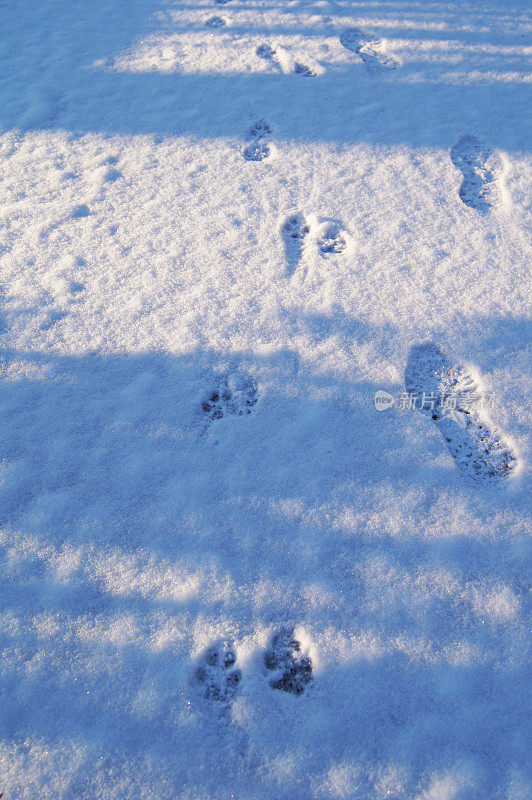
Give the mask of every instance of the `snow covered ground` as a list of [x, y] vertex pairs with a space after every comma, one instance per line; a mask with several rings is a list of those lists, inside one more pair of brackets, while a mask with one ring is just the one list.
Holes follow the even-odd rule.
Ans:
[[[326, 800], [523, 800], [530, 796], [527, 726], [528, 497], [530, 233], [530, 8], [526, 0], [293, 0], [6, 0], [0, 4], [0, 641], [0, 790], [6, 800]], [[484, 384], [473, 412], [422, 413], [405, 407], [405, 368], [410, 389]], [[374, 408], [379, 389], [397, 399], [386, 412]], [[479, 406], [489, 397], [489, 421]]]

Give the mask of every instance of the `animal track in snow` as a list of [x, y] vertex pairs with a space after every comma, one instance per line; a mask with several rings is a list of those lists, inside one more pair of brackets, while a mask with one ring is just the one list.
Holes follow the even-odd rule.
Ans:
[[72, 219], [79, 219], [89, 217], [91, 213], [89, 208], [86, 204], [82, 204], [74, 207], [71, 214]]
[[308, 241], [315, 243], [321, 256], [327, 257], [344, 252], [348, 244], [348, 236], [342, 224], [338, 220], [330, 219], [320, 220], [316, 215], [311, 215], [307, 218], [300, 213], [289, 216], [282, 226], [281, 231], [284, 244], [288, 277], [292, 276], [297, 268], [306, 249], [307, 236], [309, 237]]
[[263, 118], [252, 125], [248, 132], [248, 137], [255, 139], [260, 139], [272, 133], [272, 130], [269, 124], [268, 124]]
[[210, 28], [217, 29], [225, 26], [226, 24], [225, 20], [221, 17], [217, 16], [214, 16], [205, 21], [205, 25]]
[[68, 212], [68, 216], [57, 220], [41, 230], [39, 234], [40, 240], [44, 241], [48, 238], [50, 234], [64, 224], [73, 220], [82, 220], [91, 216], [91, 211], [88, 205], [84, 204], [80, 204], [75, 206]]
[[86, 286], [72, 276], [72, 272], [85, 265], [84, 259], [65, 256], [56, 267], [50, 268], [43, 283], [46, 294], [46, 308], [39, 326], [40, 330], [49, 330], [68, 315], [71, 308], [82, 299], [82, 295]]
[[256, 52], [257, 55], [265, 60], [269, 60], [273, 61], [275, 56], [276, 52], [269, 44], [263, 43], [257, 47]]
[[463, 181], [459, 190], [459, 195], [464, 204], [482, 213], [487, 213], [499, 200], [498, 180], [503, 172], [503, 165], [500, 156], [485, 142], [473, 135], [465, 135], [451, 148], [451, 159], [454, 165], [462, 172]]
[[218, 386], [202, 404], [202, 411], [212, 419], [219, 419], [228, 414], [239, 416], [250, 414], [258, 399], [258, 388], [255, 379], [247, 373], [238, 372], [230, 376], [223, 376], [219, 379]]
[[373, 73], [389, 70], [395, 70], [400, 66], [398, 60], [386, 55], [383, 51], [384, 42], [378, 37], [370, 35], [358, 28], [349, 28], [340, 33], [340, 42], [345, 48], [359, 56], [365, 65], [368, 72]]
[[105, 184], [114, 183], [118, 180], [123, 177], [121, 171], [117, 168], [118, 158], [111, 156], [104, 160], [94, 174], [94, 182], [102, 188]]
[[300, 62], [295, 62], [294, 68], [295, 74], [300, 74], [306, 77], [316, 77], [317, 73], [313, 70]]
[[253, 141], [243, 149], [243, 156], [246, 161], [253, 161], [258, 162], [266, 160], [270, 154], [270, 148], [268, 144], [260, 140], [258, 141]]
[[109, 169], [104, 176], [103, 180], [107, 183], [113, 183], [117, 181], [122, 175], [118, 170], [114, 169]]
[[308, 235], [310, 228], [302, 214], [298, 213], [288, 217], [282, 226], [281, 231], [284, 244], [285, 254], [287, 265], [287, 271], [289, 277], [293, 275], [302, 257], [305, 238]]
[[52, 309], [48, 311], [40, 325], [40, 330], [46, 331], [51, 329], [55, 324], [63, 319], [67, 316], [67, 312], [57, 309]]
[[462, 472], [475, 481], [487, 483], [498, 481], [511, 475], [517, 466], [517, 458], [494, 427], [482, 413], [482, 396], [480, 383], [468, 369], [451, 361], [434, 343], [424, 343], [411, 348], [405, 373], [406, 392], [414, 393], [421, 398], [430, 397], [430, 401], [421, 409], [432, 418], [446, 442], [448, 448]]
[[269, 157], [271, 153], [270, 145], [264, 141], [265, 137], [273, 132], [271, 127], [265, 120], [261, 119], [252, 125], [248, 132], [247, 137], [250, 142], [244, 149], [242, 154], [245, 160], [250, 161], [262, 161]]
[[278, 52], [267, 43], [263, 43], [257, 47], [256, 54], [261, 58], [272, 63], [281, 71], [287, 74], [293, 71], [297, 74], [307, 77], [316, 77], [317, 73], [312, 69], [306, 65], [298, 61], [293, 62], [289, 54], [281, 47]]
[[269, 647], [264, 656], [264, 664], [267, 670], [275, 674], [269, 682], [272, 688], [300, 696], [312, 679], [312, 663], [310, 657], [301, 653], [301, 644], [295, 637], [293, 627], [283, 627], [274, 634]]
[[205, 698], [223, 703], [228, 703], [236, 696], [241, 678], [241, 671], [234, 666], [236, 662], [236, 655], [232, 643], [223, 641], [209, 647], [195, 671], [195, 680], [200, 687]]
[[341, 253], [345, 250], [347, 243], [341, 224], [335, 220], [326, 220], [318, 226], [316, 231], [317, 237], [316, 239], [319, 252], [325, 256]]

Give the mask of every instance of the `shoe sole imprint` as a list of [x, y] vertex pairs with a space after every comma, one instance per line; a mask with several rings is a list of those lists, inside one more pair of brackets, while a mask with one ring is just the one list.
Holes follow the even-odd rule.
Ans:
[[503, 171], [503, 164], [499, 155], [485, 142], [478, 137], [471, 135], [465, 135], [455, 144], [450, 153], [452, 162], [462, 173], [463, 181], [459, 190], [459, 197], [465, 205], [482, 213], [487, 213], [499, 202], [500, 198], [498, 183]]
[[516, 469], [518, 461], [516, 456], [504, 441], [502, 436], [481, 412], [482, 393], [480, 385], [472, 373], [464, 367], [451, 361], [434, 343], [424, 343], [411, 348], [405, 373], [406, 392], [431, 400], [421, 411], [430, 415], [443, 437], [451, 454], [462, 472], [475, 482], [490, 483], [498, 482], [510, 476]]
[[374, 73], [384, 71], [392, 71], [398, 68], [400, 65], [398, 61], [382, 52], [383, 42], [380, 38], [370, 35], [358, 28], [348, 28], [341, 33], [340, 38], [340, 42], [345, 48], [359, 56], [370, 73]]

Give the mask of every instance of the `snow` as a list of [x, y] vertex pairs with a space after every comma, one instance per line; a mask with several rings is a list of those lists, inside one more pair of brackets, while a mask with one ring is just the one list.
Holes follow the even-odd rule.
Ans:
[[[527, 764], [527, 562], [530, 527], [529, 414], [530, 9], [524, 1], [354, 0], [168, 0], [21, 0], [0, 5], [0, 195], [0, 647], [0, 789], [7, 800], [155, 799], [190, 800], [467, 800], [523, 800], [530, 792]], [[410, 353], [430, 340], [493, 398], [477, 447], [502, 441], [517, 465], [510, 475], [488, 483], [462, 472], [430, 415], [399, 406], [377, 412], [373, 398], [378, 389], [400, 398]], [[281, 668], [309, 669], [313, 678], [297, 693], [273, 687]], [[455, 434], [465, 421], [459, 414], [441, 429]], [[248, 147], [259, 148], [262, 160], [247, 160]]]

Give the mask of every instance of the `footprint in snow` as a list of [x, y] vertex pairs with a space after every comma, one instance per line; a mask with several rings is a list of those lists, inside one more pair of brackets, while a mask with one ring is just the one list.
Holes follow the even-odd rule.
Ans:
[[205, 698], [224, 704], [231, 702], [237, 694], [241, 678], [241, 670], [235, 667], [236, 659], [236, 653], [231, 643], [227, 641], [221, 641], [209, 647], [195, 670], [195, 680]]
[[[264, 43], [257, 47], [256, 52], [257, 56], [273, 64], [282, 72], [290, 72], [291, 70], [288, 65], [290, 63], [288, 59], [284, 59], [285, 63], [285, 67], [284, 70], [279, 58], [277, 51], [268, 44]], [[316, 77], [317, 73], [312, 69], [303, 63], [296, 61], [294, 64], [294, 72], [305, 77]]]
[[358, 28], [348, 28], [341, 33], [340, 38], [340, 42], [345, 48], [359, 56], [369, 73], [376, 73], [389, 70], [395, 70], [400, 66], [397, 60], [387, 55], [383, 52], [384, 42], [378, 37], [366, 33]]
[[267, 143], [260, 140], [252, 142], [243, 149], [243, 156], [246, 161], [251, 161], [258, 162], [266, 160], [270, 154], [270, 149]]
[[273, 61], [276, 54], [276, 52], [268, 43], [263, 43], [257, 47], [256, 52], [257, 55], [264, 60]]
[[202, 410], [211, 420], [220, 419], [228, 414], [239, 416], [250, 414], [258, 399], [258, 388], [255, 379], [247, 373], [239, 372], [232, 375], [220, 377], [216, 388], [202, 404]]
[[122, 177], [122, 173], [118, 170], [113, 168], [108, 169], [103, 178], [105, 183], [115, 183], [118, 179]]
[[448, 449], [462, 472], [470, 478], [478, 482], [491, 483], [499, 481], [511, 475], [517, 466], [517, 458], [499, 433], [482, 412], [482, 401], [481, 386], [473, 374], [464, 367], [451, 361], [434, 343], [424, 343], [411, 348], [405, 373], [406, 391], [427, 400], [421, 410], [432, 418], [446, 442]]
[[284, 245], [288, 277], [292, 276], [297, 268], [302, 258], [305, 239], [309, 232], [310, 228], [302, 214], [298, 213], [288, 217], [282, 226], [281, 231]]
[[92, 214], [88, 206], [84, 204], [82, 204], [74, 207], [71, 214], [71, 219], [80, 219], [88, 217]]
[[265, 120], [261, 119], [252, 126], [249, 130], [247, 136], [249, 143], [244, 149], [242, 155], [246, 161], [262, 161], [269, 157], [271, 153], [271, 149], [265, 138], [272, 133], [271, 127]]
[[206, 27], [215, 29], [223, 27], [227, 24], [224, 19], [218, 16], [214, 16], [210, 18], [205, 22]]
[[316, 77], [317, 73], [309, 67], [304, 64], [300, 62], [295, 62], [294, 69], [295, 73], [301, 75], [305, 77]]
[[66, 312], [58, 309], [52, 309], [48, 311], [40, 325], [40, 330], [46, 331], [51, 329], [55, 324], [59, 322], [67, 316]]
[[499, 200], [498, 181], [503, 171], [503, 166], [500, 156], [485, 142], [473, 135], [466, 135], [459, 140], [451, 150], [451, 159], [454, 165], [462, 172], [463, 180], [459, 191], [459, 195], [464, 204], [482, 213], [487, 213]]
[[122, 177], [122, 173], [115, 167], [119, 162], [118, 158], [114, 156], [110, 156], [104, 161], [102, 166], [105, 171], [103, 175], [103, 181], [107, 183], [113, 183]]
[[45, 241], [53, 231], [63, 224], [71, 220], [80, 220], [88, 218], [91, 216], [91, 211], [88, 205], [84, 204], [80, 204], [73, 207], [66, 218], [62, 218], [42, 229], [39, 234], [39, 239]]
[[266, 120], [261, 119], [252, 125], [248, 132], [248, 138], [255, 139], [259, 139], [264, 138], [272, 133], [272, 129]]
[[346, 238], [341, 225], [337, 220], [326, 220], [317, 228], [317, 243], [318, 249], [321, 255], [326, 256], [341, 253], [345, 250], [347, 243]]
[[300, 642], [294, 637], [294, 629], [290, 627], [283, 627], [274, 634], [264, 657], [264, 667], [273, 674], [269, 682], [272, 688], [300, 696], [312, 679], [312, 663], [310, 657], [302, 653]]

